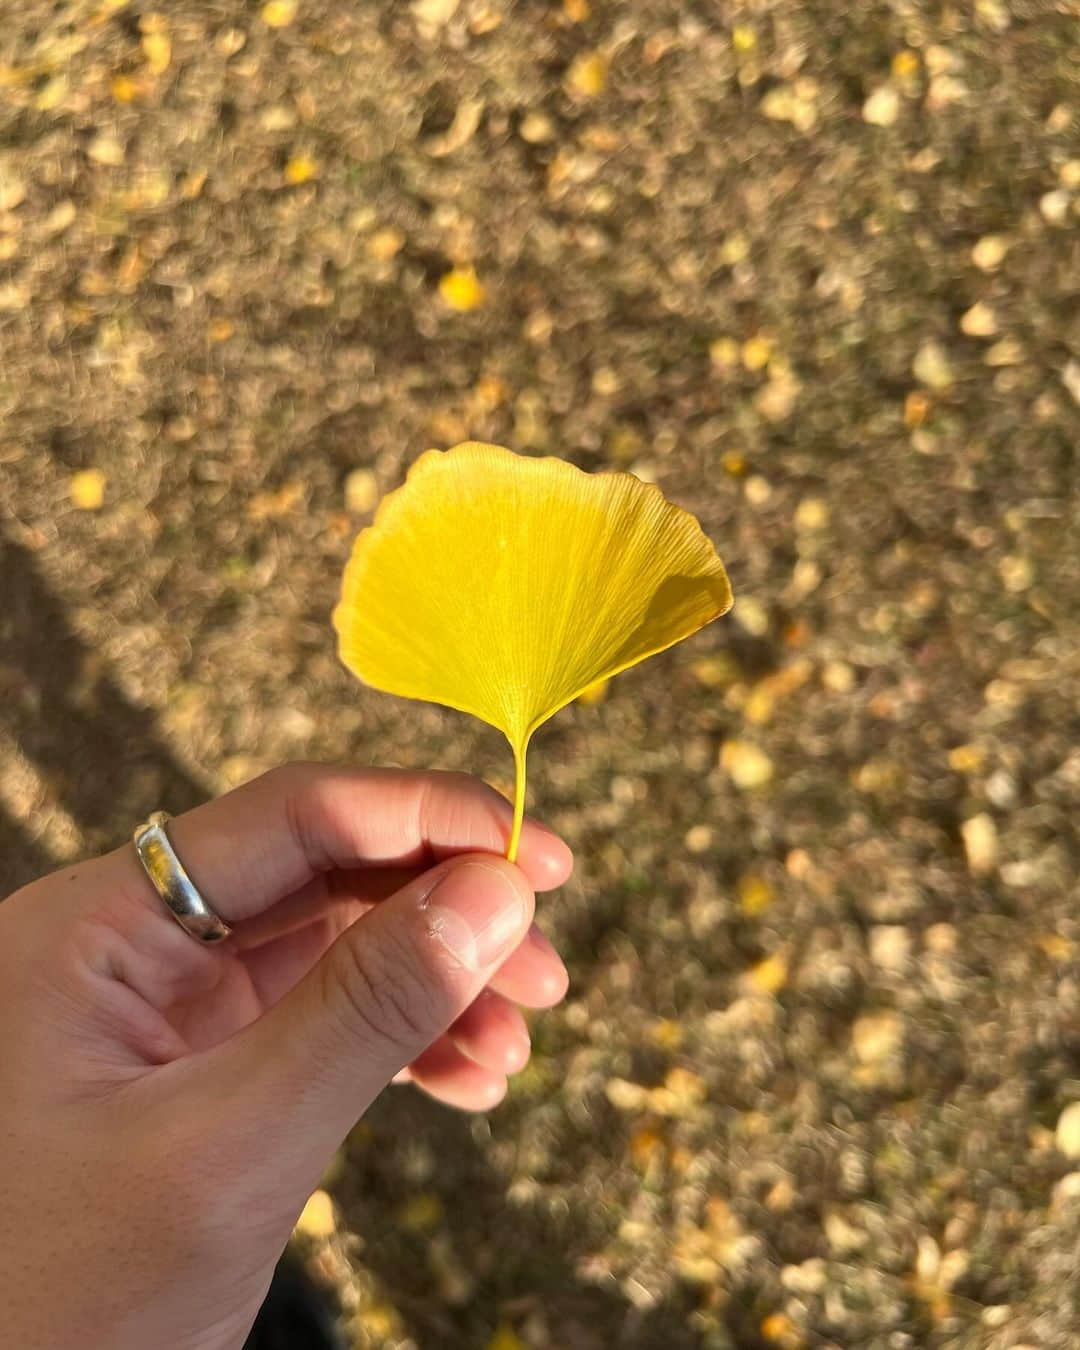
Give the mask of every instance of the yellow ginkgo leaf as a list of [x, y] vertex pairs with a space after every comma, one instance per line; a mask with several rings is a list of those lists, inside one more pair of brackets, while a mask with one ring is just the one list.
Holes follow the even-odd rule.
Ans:
[[318, 176], [319, 167], [316, 161], [307, 155], [299, 155], [288, 159], [282, 174], [287, 184], [295, 186], [303, 184]]
[[81, 510], [94, 511], [99, 510], [103, 505], [105, 496], [106, 480], [104, 473], [100, 469], [93, 468], [79, 471], [73, 474], [69, 482], [69, 491], [71, 500], [74, 506]]
[[310, 1196], [296, 1224], [296, 1231], [310, 1237], [324, 1239], [334, 1235], [336, 1224], [333, 1201], [326, 1191], [319, 1189]]
[[162, 25], [154, 25], [144, 31], [141, 41], [142, 50], [150, 70], [156, 75], [163, 74], [170, 65], [172, 48], [168, 33]]
[[285, 27], [292, 23], [296, 16], [298, 5], [297, 0], [269, 0], [261, 9], [261, 16], [264, 23], [273, 28]]
[[487, 1345], [486, 1350], [528, 1350], [525, 1344], [509, 1324], [502, 1322], [497, 1328]]
[[117, 74], [111, 81], [110, 86], [113, 98], [119, 103], [125, 104], [133, 102], [141, 92], [139, 84], [129, 76], [124, 74]]
[[567, 81], [570, 88], [577, 95], [587, 98], [594, 97], [602, 93], [607, 81], [609, 62], [607, 56], [600, 52], [587, 52], [578, 56], [571, 65], [567, 74]]
[[454, 268], [442, 276], [439, 282], [439, 291], [443, 300], [450, 308], [463, 312], [471, 311], [484, 303], [486, 292], [473, 266]]
[[333, 618], [344, 663], [364, 682], [386, 692], [435, 702], [476, 716], [504, 732], [514, 753], [516, 771], [513, 827], [507, 857], [515, 859], [523, 814], [526, 751], [534, 730], [591, 686], [673, 645], [728, 610], [733, 600], [723, 564], [693, 516], [665, 500], [659, 489], [625, 473], [588, 474], [561, 459], [522, 457], [500, 447], [469, 442], [445, 452], [427, 451], [414, 463], [403, 486], [382, 499], [373, 524], [356, 539]]

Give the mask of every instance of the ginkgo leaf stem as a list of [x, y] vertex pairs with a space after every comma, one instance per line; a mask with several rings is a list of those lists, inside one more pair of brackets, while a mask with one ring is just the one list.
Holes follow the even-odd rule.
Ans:
[[523, 820], [526, 792], [526, 764], [528, 744], [527, 740], [521, 745], [513, 744], [515, 767], [514, 808], [512, 829], [506, 856], [511, 863], [516, 861]]

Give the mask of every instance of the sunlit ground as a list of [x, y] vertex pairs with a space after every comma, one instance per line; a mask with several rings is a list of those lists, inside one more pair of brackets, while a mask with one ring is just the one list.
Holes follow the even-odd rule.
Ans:
[[491, 1117], [468, 1120], [395, 1088], [355, 1131], [297, 1241], [339, 1295], [355, 1347], [520, 1350], [795, 1348], [1062, 1350], [1080, 1343], [1079, 920], [1068, 825], [1080, 788], [1074, 470], [1079, 392], [1080, 136], [1076, 14], [1051, 0], [921, 3], [425, 0], [418, 3], [126, 4], [6, 0], [0, 36], [0, 859], [8, 888], [70, 857], [119, 843], [151, 808], [178, 809], [292, 756], [470, 769], [508, 787], [510, 758], [496, 734], [462, 717], [365, 691], [339, 668], [328, 618], [352, 537], [418, 452], [473, 436], [648, 477], [699, 516], [729, 565], [735, 613], [557, 718], [533, 743], [531, 808], [565, 833], [579, 855], [575, 880], [540, 912], [573, 971], [568, 1005], [534, 1021], [535, 1059]]

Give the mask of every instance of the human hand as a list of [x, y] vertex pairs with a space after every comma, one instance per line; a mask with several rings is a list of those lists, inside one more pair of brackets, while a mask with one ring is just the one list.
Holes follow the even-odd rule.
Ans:
[[237, 1350], [247, 1334], [295, 1220], [343, 1137], [379, 1092], [402, 1073], [448, 1104], [481, 1110], [495, 1104], [530, 1051], [519, 1005], [550, 1007], [566, 992], [566, 969], [532, 922], [533, 892], [560, 885], [572, 869], [570, 850], [545, 828], [527, 821], [516, 866], [501, 857], [512, 821], [508, 803], [478, 781], [461, 775], [292, 765], [275, 771], [168, 823], [173, 848], [209, 904], [235, 931], [216, 947], [200, 944], [181, 929], [151, 886], [130, 845], [38, 880], [0, 904], [0, 1291], [5, 1339], [33, 1350], [68, 1350], [72, 1344], [123, 1350]]

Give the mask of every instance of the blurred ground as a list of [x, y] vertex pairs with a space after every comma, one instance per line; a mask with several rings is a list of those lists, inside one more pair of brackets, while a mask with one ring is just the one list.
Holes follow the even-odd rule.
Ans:
[[180, 809], [290, 756], [467, 768], [507, 785], [510, 758], [496, 735], [462, 717], [364, 691], [338, 667], [328, 617], [352, 535], [420, 450], [473, 436], [650, 477], [700, 517], [727, 561], [738, 601], [733, 616], [612, 684], [600, 704], [564, 711], [534, 743], [531, 808], [563, 830], [579, 853], [575, 882], [541, 910], [574, 975], [568, 1006], [535, 1022], [535, 1061], [490, 1119], [466, 1120], [398, 1089], [356, 1130], [329, 1185], [337, 1216], [316, 1215], [304, 1250], [340, 1291], [357, 1347], [873, 1347], [1068, 1347], [1080, 1344], [1080, 1122], [1064, 1108], [1080, 1100], [1080, 931], [1069, 830], [1079, 782], [1074, 446], [1080, 393], [1080, 41], [1072, 0], [859, 3], [485, 0], [247, 5], [6, 0], [0, 34], [0, 862], [8, 888], [61, 860], [118, 842], [150, 808]]

